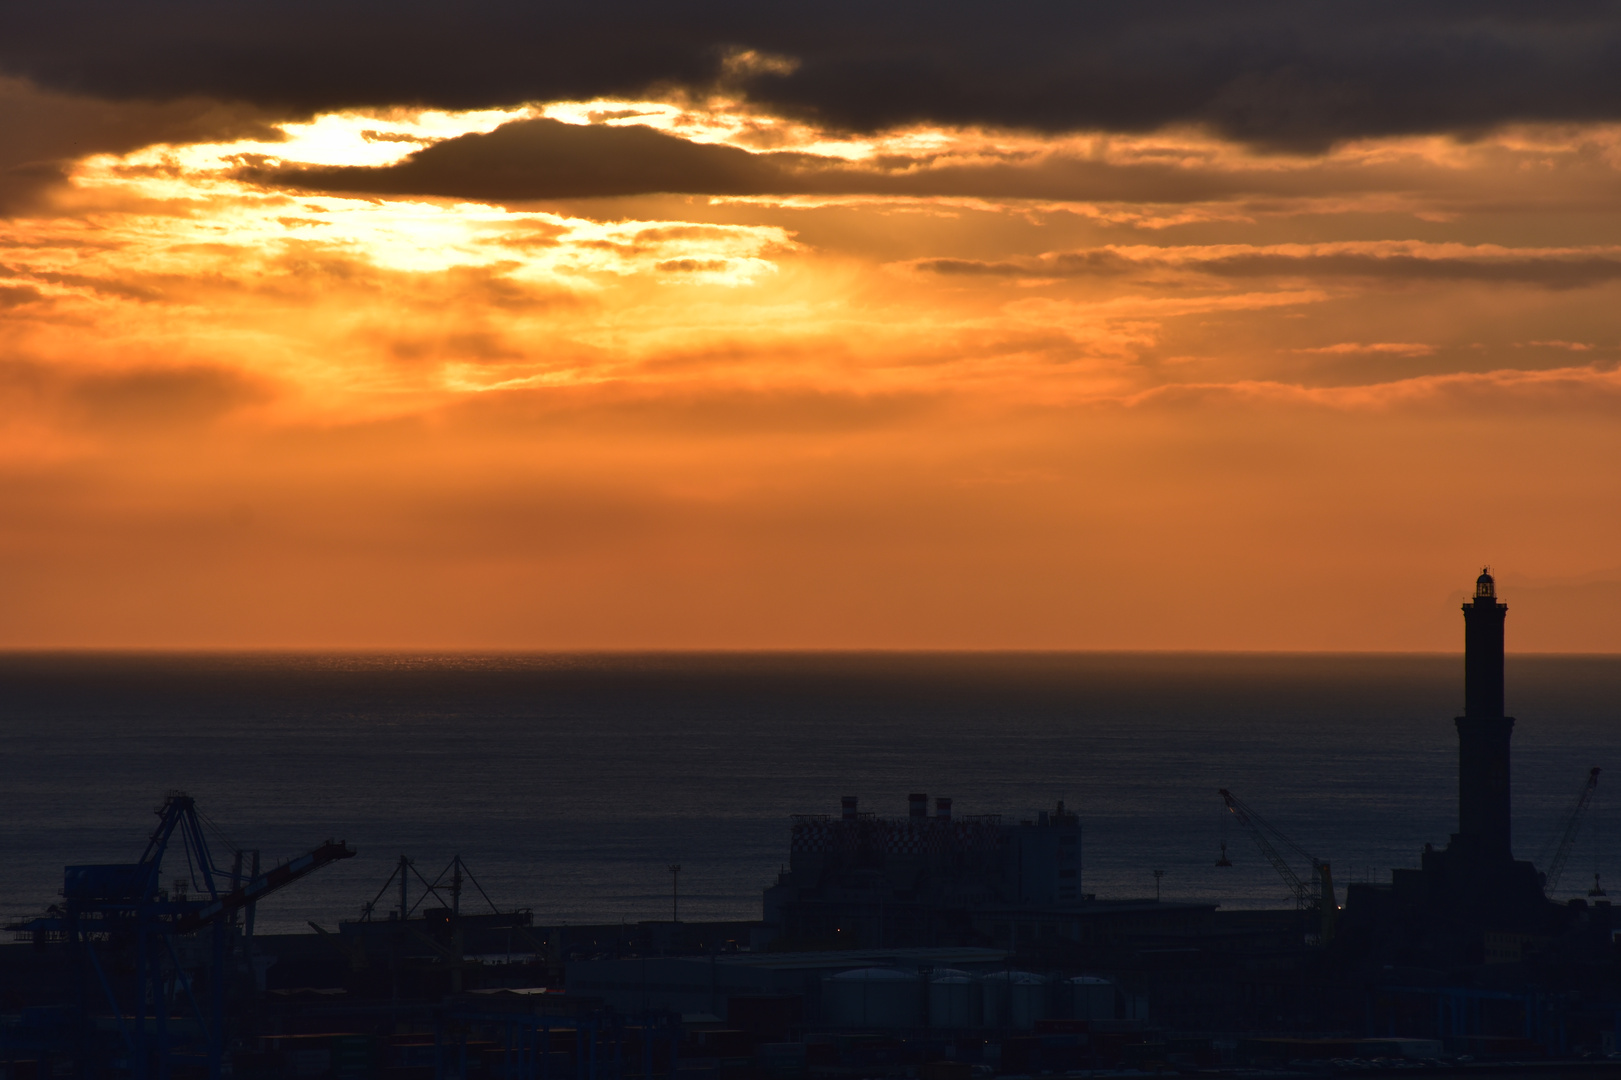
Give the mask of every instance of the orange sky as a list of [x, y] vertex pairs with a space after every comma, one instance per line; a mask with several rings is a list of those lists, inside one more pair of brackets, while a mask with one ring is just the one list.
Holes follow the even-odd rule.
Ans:
[[[127, 106], [117, 123], [167, 140], [75, 158], [0, 218], [0, 645], [149, 647], [1459, 649], [1458, 601], [1482, 562], [1496, 567], [1516, 650], [1621, 650], [1621, 328], [1621, 125], [1513, 124], [1479, 134], [1364, 138], [1295, 153], [1251, 149], [1190, 125], [1133, 135], [932, 127], [840, 135], [727, 97], [523, 103], [470, 113], [371, 109], [291, 122], [211, 105]], [[0, 81], [0, 104], [49, 126], [93, 114], [92, 102], [14, 79]]]

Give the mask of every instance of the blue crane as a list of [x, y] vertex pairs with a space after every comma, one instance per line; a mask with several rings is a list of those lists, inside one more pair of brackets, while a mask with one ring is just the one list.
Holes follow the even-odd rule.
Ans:
[[[45, 915], [11, 925], [8, 929], [40, 942], [64, 942], [77, 958], [80, 984], [76, 1056], [81, 1077], [107, 1075], [108, 1068], [98, 1068], [93, 1011], [97, 992], [111, 1012], [126, 1055], [110, 1067], [137, 1080], [168, 1080], [176, 1066], [202, 1070], [212, 1080], [223, 1076], [228, 959], [239, 913], [245, 915], [249, 933], [255, 904], [266, 896], [332, 862], [354, 856], [355, 851], [340, 841], [328, 841], [300, 856], [260, 873], [256, 852], [248, 871], [243, 870], [244, 852], [234, 851], [232, 867], [224, 869], [213, 860], [193, 798], [173, 792], [156, 812], [161, 820], [138, 863], [65, 867], [62, 904], [52, 906]], [[212, 952], [204, 987], [199, 987], [175, 943], [207, 933]], [[186, 875], [164, 889], [164, 858], [185, 863]], [[182, 1003], [195, 1016], [196, 1026], [170, 1023]], [[133, 952], [133, 980], [111, 962], [115, 954], [125, 959]]]

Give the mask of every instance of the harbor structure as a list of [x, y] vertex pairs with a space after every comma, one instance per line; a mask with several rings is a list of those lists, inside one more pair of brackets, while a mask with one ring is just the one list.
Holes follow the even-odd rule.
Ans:
[[1494, 576], [1485, 568], [1475, 581], [1473, 595], [1461, 606], [1465, 622], [1464, 711], [1454, 720], [1458, 736], [1457, 829], [1443, 849], [1426, 844], [1418, 869], [1396, 868], [1388, 885], [1360, 883], [1347, 890], [1346, 918], [1354, 947], [1384, 958], [1424, 964], [1479, 963], [1508, 954], [1516, 958], [1524, 947], [1548, 943], [1565, 932], [1572, 913], [1545, 897], [1543, 876], [1531, 862], [1515, 859], [1512, 847], [1512, 795], [1510, 742], [1516, 719], [1505, 714], [1505, 621], [1508, 607], [1498, 598]]
[[894, 946], [923, 947], [954, 943], [970, 932], [976, 913], [1025, 909], [1069, 910], [1084, 903], [1080, 818], [1060, 800], [1054, 808], [1012, 822], [996, 814], [954, 816], [951, 798], [936, 798], [931, 817], [926, 793], [912, 793], [905, 817], [885, 817], [860, 811], [857, 796], [843, 796], [840, 815], [795, 814], [791, 820], [788, 865], [763, 897], [763, 921], [782, 939], [858, 948]]
[[1504, 710], [1504, 625], [1508, 606], [1497, 599], [1494, 579], [1487, 569], [1477, 577], [1474, 596], [1462, 606], [1465, 622], [1465, 711], [1455, 721], [1459, 738], [1458, 832], [1449, 846], [1478, 867], [1493, 867], [1513, 861], [1510, 766], [1510, 741], [1515, 722]]
[[[777, 1080], [904, 1075], [949, 1080], [993, 1074], [1020, 1077], [1082, 1069], [1284, 1065], [1311, 1058], [1314, 1074], [1334, 1075], [1345, 1058], [1518, 1058], [1615, 1052], [1621, 1033], [1621, 995], [1611, 907], [1601, 891], [1558, 905], [1546, 899], [1601, 770], [1592, 768], [1545, 870], [1514, 857], [1510, 742], [1516, 722], [1504, 709], [1504, 606], [1488, 570], [1465, 605], [1464, 710], [1456, 719], [1458, 827], [1444, 848], [1425, 847], [1418, 869], [1396, 869], [1387, 885], [1353, 881], [1339, 910], [1327, 860], [1310, 855], [1223, 788], [1226, 805], [1291, 884], [1296, 910], [1227, 911], [1214, 904], [1100, 898], [1084, 890], [1080, 817], [1063, 804], [1025, 817], [954, 814], [953, 800], [910, 794], [904, 817], [868, 814], [848, 795], [836, 815], [794, 814], [787, 824], [789, 861], [763, 895], [760, 922], [682, 923], [672, 890], [669, 922], [538, 927], [528, 909], [497, 907], [458, 856], [431, 879], [404, 855], [359, 918], [313, 934], [254, 935], [253, 908], [265, 895], [354, 852], [335, 841], [262, 873], [250, 851], [216, 862], [190, 798], [173, 795], [160, 811], [161, 824], [139, 863], [66, 868], [61, 905], [9, 927], [20, 941], [0, 949], [0, 1077], [57, 1075], [130, 1077], [501, 1076], [549, 1080]], [[189, 871], [165, 887], [164, 851]], [[1284, 852], [1312, 868], [1304, 879], [1289, 868]], [[475, 891], [490, 911], [467, 909]]]

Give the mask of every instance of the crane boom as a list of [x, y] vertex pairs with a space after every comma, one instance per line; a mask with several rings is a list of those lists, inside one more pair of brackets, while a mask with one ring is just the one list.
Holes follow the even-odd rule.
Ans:
[[1584, 782], [1574, 805], [1565, 819], [1559, 839], [1547, 862], [1544, 891], [1550, 896], [1555, 892], [1567, 862], [1580, 826], [1581, 817], [1595, 792], [1601, 770], [1593, 766]]
[[[1218, 791], [1227, 808], [1250, 834], [1260, 851], [1290, 888], [1298, 908], [1319, 907], [1321, 924], [1318, 940], [1325, 945], [1333, 939], [1338, 909], [1335, 897], [1330, 864], [1313, 856], [1225, 788]], [[1315, 889], [1302, 880], [1279, 851], [1272, 838], [1309, 863], [1315, 883]]]
[[1227, 789], [1220, 789], [1219, 793], [1228, 809], [1247, 830], [1263, 855], [1289, 886], [1298, 904], [1302, 906], [1309, 900], [1310, 889], [1298, 876], [1265, 834], [1270, 831], [1275, 833], [1298, 852], [1298, 848]]
[[330, 839], [311, 851], [277, 866], [202, 906], [181, 916], [177, 923], [178, 932], [188, 933], [257, 902], [274, 892], [333, 862], [355, 856], [356, 851], [345, 844]]
[[[95, 1030], [92, 1009], [106, 1008], [117, 1019], [127, 1058], [138, 1075], [170, 1076], [179, 1068], [218, 1080], [227, 1075], [227, 1000], [237, 912], [247, 909], [249, 933], [256, 902], [329, 863], [356, 854], [344, 843], [331, 841], [260, 874], [257, 853], [244, 874], [244, 851], [233, 851], [228, 870], [214, 862], [205, 833], [208, 823], [185, 792], [171, 792], [156, 812], [159, 820], [138, 863], [65, 866], [61, 905], [54, 905], [42, 916], [12, 924], [7, 928], [37, 941], [64, 941], [80, 966], [80, 986], [100, 985], [106, 1005], [84, 993], [76, 1021], [84, 1032]], [[206, 964], [207, 995], [192, 994], [192, 969], [204, 966], [175, 947], [175, 938], [200, 931], [212, 939], [212, 960]], [[183, 984], [196, 1023], [178, 1031], [167, 1023], [178, 1003], [173, 990]], [[111, 954], [133, 978], [107, 979], [97, 953]], [[162, 888], [165, 855], [172, 864], [183, 862], [186, 876], [174, 878], [172, 891]]]
[[[139, 863], [65, 867], [63, 895], [96, 932], [137, 925], [137, 910], [144, 907], [171, 932], [188, 934], [232, 916], [276, 891], [333, 862], [353, 856], [357, 853], [343, 842], [328, 840], [306, 853], [243, 881], [238, 858], [235, 872], [223, 872], [213, 863], [192, 798], [178, 793], [170, 796], [160, 811], [161, 821]], [[171, 846], [182, 849], [193, 872], [205, 889], [202, 895], [194, 898], [166, 896], [160, 892], [162, 859]], [[71, 920], [67, 909], [56, 909], [49, 914], [5, 927], [19, 933], [66, 933]]]

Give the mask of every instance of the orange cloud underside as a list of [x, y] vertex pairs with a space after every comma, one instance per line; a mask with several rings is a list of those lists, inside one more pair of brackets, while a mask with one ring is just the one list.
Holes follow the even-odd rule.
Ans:
[[[576, 647], [1450, 648], [1457, 635], [1454, 592], [1484, 560], [1500, 567], [1520, 648], [1618, 650], [1621, 630], [1603, 615], [1621, 584], [1621, 336], [1613, 315], [1621, 286], [1621, 135], [1609, 128], [1511, 130], [1467, 145], [1432, 138], [1349, 145], [1317, 158], [1260, 157], [1193, 132], [1048, 140], [995, 132], [911, 131], [855, 142], [750, 113], [740, 105], [592, 102], [479, 113], [328, 116], [269, 140], [162, 146], [80, 161], [43, 203], [0, 228], [0, 644]], [[893, 192], [589, 198], [507, 203], [295, 191], [243, 177], [243, 161], [385, 167], [424, 145], [525, 117], [654, 127], [705, 144], [805, 154], [880, 174]], [[1118, 176], [1153, 173], [1150, 198], [1120, 198]], [[1045, 195], [1009, 198], [1009, 180], [1042, 172]]]

